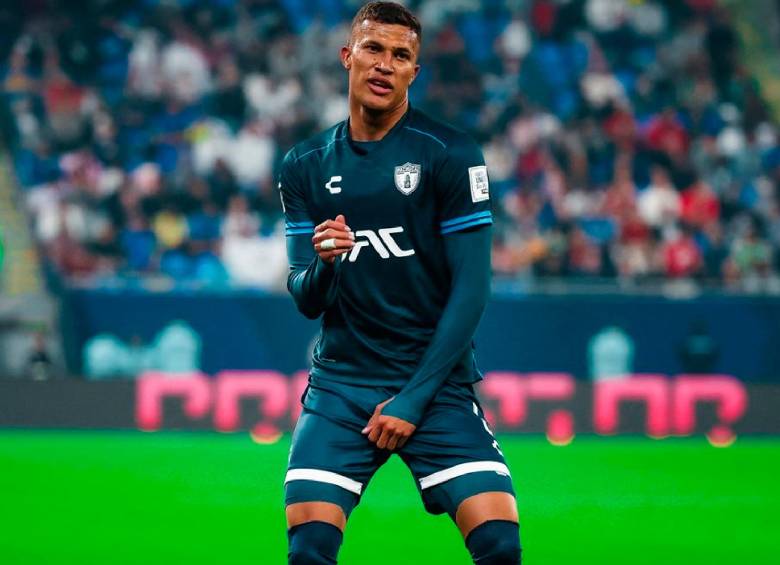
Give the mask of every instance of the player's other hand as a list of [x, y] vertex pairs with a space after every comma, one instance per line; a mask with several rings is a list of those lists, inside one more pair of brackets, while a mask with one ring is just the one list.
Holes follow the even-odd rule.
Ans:
[[345, 221], [345, 216], [340, 214], [333, 220], [327, 220], [323, 222], [316, 227], [312, 240], [315, 250], [321, 259], [329, 263], [333, 263], [337, 257], [351, 250], [354, 245], [354, 234]]
[[387, 449], [391, 451], [399, 449], [404, 445], [415, 430], [416, 426], [402, 419], [396, 417], [383, 415], [381, 413], [382, 408], [393, 399], [391, 398], [375, 406], [375, 410], [368, 423], [362, 431], [363, 434], [368, 436], [369, 440], [377, 445], [381, 449]]

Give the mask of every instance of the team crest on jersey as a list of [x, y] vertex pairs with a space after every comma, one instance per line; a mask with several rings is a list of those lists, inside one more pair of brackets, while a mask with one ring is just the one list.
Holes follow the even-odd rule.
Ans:
[[417, 187], [419, 183], [421, 170], [421, 164], [404, 163], [404, 165], [396, 166], [394, 175], [396, 188], [403, 194], [407, 195], [411, 194]]

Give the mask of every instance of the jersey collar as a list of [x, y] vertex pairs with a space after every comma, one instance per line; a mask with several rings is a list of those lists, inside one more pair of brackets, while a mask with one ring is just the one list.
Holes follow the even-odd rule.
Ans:
[[[376, 141], [377, 148], [383, 146], [400, 132], [408, 121], [412, 112], [412, 107], [410, 102], [405, 113], [381, 139]], [[348, 145], [355, 154], [362, 156], [369, 154], [367, 150], [359, 145], [359, 142], [356, 142], [351, 138], [349, 124], [349, 116], [343, 123], [343, 135], [346, 139]]]

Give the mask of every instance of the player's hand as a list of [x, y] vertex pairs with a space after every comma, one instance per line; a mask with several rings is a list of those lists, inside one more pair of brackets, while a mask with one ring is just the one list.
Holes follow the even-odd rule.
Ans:
[[316, 227], [312, 240], [315, 250], [321, 259], [329, 263], [333, 263], [336, 257], [350, 251], [354, 245], [354, 234], [346, 224], [344, 215], [339, 214], [334, 220], [327, 220], [323, 222]]
[[402, 419], [396, 417], [381, 415], [381, 409], [395, 397], [391, 398], [377, 405], [374, 412], [365, 428], [361, 432], [368, 437], [369, 440], [374, 443], [381, 449], [387, 449], [391, 451], [399, 449], [404, 445], [415, 430], [416, 426]]

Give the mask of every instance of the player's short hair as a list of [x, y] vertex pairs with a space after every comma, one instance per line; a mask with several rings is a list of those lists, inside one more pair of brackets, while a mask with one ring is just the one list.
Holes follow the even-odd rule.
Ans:
[[416, 33], [419, 42], [421, 43], [422, 37], [422, 28], [420, 23], [416, 16], [404, 6], [395, 2], [383, 1], [374, 1], [366, 4], [360, 8], [352, 20], [351, 29], [351, 34], [356, 27], [366, 20], [382, 23], [401, 25], [407, 27]]

